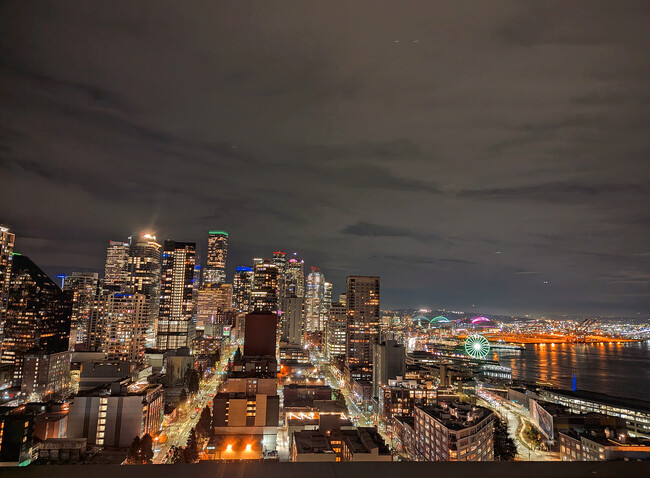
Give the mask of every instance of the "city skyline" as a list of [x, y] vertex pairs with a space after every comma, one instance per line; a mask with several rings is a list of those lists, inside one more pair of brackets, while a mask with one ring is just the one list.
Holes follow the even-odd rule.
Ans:
[[[508, 309], [497, 306], [493, 307], [460, 302], [452, 303], [443, 298], [437, 297], [428, 302], [409, 302], [405, 300], [397, 299], [397, 301], [386, 304], [382, 301], [383, 309], [387, 310], [396, 309], [407, 309], [460, 310], [469, 315], [483, 313], [498, 315], [509, 315], [522, 317], [529, 316], [545, 317], [559, 319], [569, 316], [573, 317], [582, 315], [589, 316], [624, 318], [643, 320], [647, 319], [647, 314], [639, 313], [623, 313], [600, 311], [586, 312], [582, 310], [539, 311], [532, 307], [528, 309]], [[58, 283], [58, 278], [76, 273], [89, 272], [96, 272], [103, 276], [104, 264], [102, 258], [102, 264], [97, 269], [91, 268], [57, 267], [38, 264], [53, 280]], [[237, 262], [231, 257], [226, 266], [226, 283], [232, 283], [238, 268], [254, 265], [255, 257], [260, 257], [259, 253]], [[197, 264], [205, 269], [207, 262], [206, 256], [208, 231], [206, 229], [203, 240], [198, 240], [195, 244], [197, 255]], [[334, 294], [345, 293], [345, 278], [354, 273], [350, 272], [344, 272], [342, 281], [332, 283]], [[129, 234], [129, 239], [140, 234], [149, 235], [161, 243], [166, 240], [171, 241], [175, 240], [163, 238], [151, 229], [141, 233], [134, 232]], [[8, 226], [9, 231], [17, 236], [16, 241], [18, 247], [14, 251], [33, 257], [28, 252], [20, 250], [20, 236]], [[119, 240], [108, 239], [108, 246], [128, 244]], [[235, 259], [239, 255], [236, 240], [233, 246]], [[272, 248], [266, 246], [264, 256], [272, 257], [269, 252]], [[220, 233], [228, 235], [227, 231], [218, 231]], [[107, 244], [103, 244], [105, 253]], [[299, 253], [292, 251], [293, 256]], [[328, 273], [328, 278], [332, 275]], [[307, 274], [303, 280], [307, 279]]]

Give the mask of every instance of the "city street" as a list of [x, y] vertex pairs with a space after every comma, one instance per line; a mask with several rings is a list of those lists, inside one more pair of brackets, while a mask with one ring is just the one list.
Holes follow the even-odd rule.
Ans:
[[158, 437], [165, 435], [168, 439], [162, 444], [158, 446], [158, 439], [154, 443], [154, 453], [153, 464], [162, 464], [167, 463], [170, 458], [169, 452], [173, 446], [180, 447], [185, 446], [191, 429], [195, 427], [200, 417], [201, 412], [211, 399], [213, 395], [217, 392], [223, 377], [222, 372], [224, 371], [229, 359], [237, 348], [235, 343], [222, 356], [220, 362], [216, 364], [216, 370], [214, 375], [207, 381], [201, 383], [199, 392], [195, 396], [189, 404], [179, 405], [185, 414], [185, 416], [167, 425], [164, 425], [162, 430]]
[[554, 461], [559, 460], [558, 454], [553, 452], [548, 452], [534, 449], [527, 443], [522, 434], [524, 428], [523, 424], [530, 418], [525, 410], [510, 404], [505, 400], [499, 398], [484, 392], [478, 392], [477, 404], [493, 410], [498, 414], [507, 420], [508, 432], [515, 442], [517, 450], [517, 458], [522, 461]]

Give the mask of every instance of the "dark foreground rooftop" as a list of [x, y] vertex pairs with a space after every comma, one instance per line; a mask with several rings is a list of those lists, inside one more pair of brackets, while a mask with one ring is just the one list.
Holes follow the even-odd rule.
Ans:
[[358, 478], [363, 475], [375, 478], [397, 478], [401, 477], [418, 478], [446, 477], [457, 478], [502, 478], [506, 477], [545, 478], [574, 478], [579, 477], [602, 478], [648, 478], [650, 467], [650, 462], [478, 462], [458, 463], [432, 462], [359, 462], [355, 463], [240, 463], [217, 464], [202, 463], [191, 465], [148, 465], [130, 466], [108, 465], [69, 465], [31, 466], [20, 468], [0, 468], [0, 477], [23, 478], [110, 478], [141, 478], [145, 477], [166, 478], [267, 478]]

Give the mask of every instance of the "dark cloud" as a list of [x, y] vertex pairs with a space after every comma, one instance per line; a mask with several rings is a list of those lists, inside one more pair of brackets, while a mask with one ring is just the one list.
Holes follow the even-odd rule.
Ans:
[[647, 293], [650, 171], [650, 34], [645, 24], [650, 9], [644, 0], [619, 3], [603, 0], [526, 2], [499, 0], [488, 2], [314, 2], [108, 1], [2, 2], [0, 11], [0, 220], [16, 230], [18, 247], [53, 274], [74, 269], [102, 269], [107, 240], [125, 238], [139, 228], [155, 229], [159, 236], [204, 243], [208, 228], [230, 231], [232, 268], [279, 248], [299, 252], [310, 265], [319, 266], [341, 292], [347, 273], [381, 274], [384, 306], [440, 306], [523, 313], [648, 314], [650, 303]]
[[505, 199], [562, 201], [567, 202], [571, 200], [587, 201], [594, 196], [608, 195], [620, 193], [629, 194], [641, 194], [646, 196], [650, 194], [650, 184], [636, 184], [632, 183], [622, 184], [611, 183], [595, 184], [584, 184], [565, 182], [555, 182], [530, 186], [461, 191], [460, 194], [467, 197]]

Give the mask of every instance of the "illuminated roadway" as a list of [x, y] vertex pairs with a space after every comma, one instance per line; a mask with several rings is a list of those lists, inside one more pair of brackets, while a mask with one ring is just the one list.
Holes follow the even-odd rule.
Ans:
[[560, 456], [556, 453], [533, 449], [526, 442], [522, 434], [523, 430], [523, 424], [530, 423], [528, 413], [522, 408], [520, 408], [497, 396], [479, 391], [477, 393], [478, 397], [477, 404], [492, 409], [507, 420], [508, 429], [508, 433], [514, 440], [517, 450], [517, 459], [525, 461], [558, 461]]
[[[233, 354], [237, 344], [233, 344], [222, 357], [219, 363], [216, 364], [216, 370], [213, 376], [207, 381], [201, 383], [200, 389], [189, 404], [179, 405], [188, 415], [167, 425], [163, 425], [162, 431], [154, 441], [154, 453], [153, 464], [162, 464], [167, 463], [172, 457], [168, 455], [173, 446], [180, 447], [185, 446], [191, 429], [195, 427], [200, 417], [201, 412], [217, 391], [222, 381], [222, 373], [225, 369], [229, 358]], [[168, 438], [162, 445], [158, 445], [158, 438], [164, 435]]]

